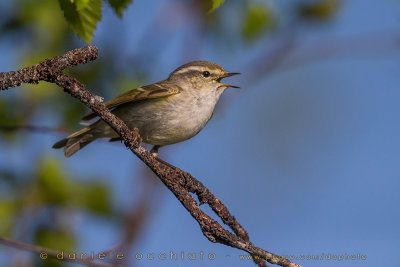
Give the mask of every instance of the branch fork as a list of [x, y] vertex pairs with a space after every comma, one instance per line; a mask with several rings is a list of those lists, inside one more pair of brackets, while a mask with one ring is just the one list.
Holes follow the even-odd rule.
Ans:
[[[55, 83], [66, 92], [83, 103], [114, 129], [121, 137], [127, 147], [152, 170], [176, 197], [185, 208], [198, 223], [205, 237], [213, 243], [221, 243], [247, 252], [254, 257], [254, 262], [259, 266], [267, 266], [265, 262], [287, 267], [300, 267], [297, 264], [257, 247], [251, 243], [247, 232], [230, 213], [226, 206], [199, 181], [190, 174], [181, 170], [156, 158], [140, 144], [141, 140], [137, 129], [130, 130], [123, 121], [111, 113], [103, 103], [103, 98], [92, 93], [76, 79], [64, 74], [63, 70], [69, 67], [95, 60], [99, 54], [96, 46], [88, 46], [70, 51], [60, 56], [45, 60], [33, 66], [10, 72], [0, 73], [0, 90], [6, 90], [13, 87], [19, 86], [23, 83], [29, 83], [36, 84], [40, 81]], [[198, 207], [203, 204], [208, 204], [216, 214], [235, 234], [227, 230]], [[197, 202], [190, 193], [195, 193], [199, 200], [199, 206]]]

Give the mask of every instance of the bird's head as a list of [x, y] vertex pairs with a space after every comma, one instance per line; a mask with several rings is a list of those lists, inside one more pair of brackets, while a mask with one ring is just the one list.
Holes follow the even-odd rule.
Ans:
[[238, 88], [240, 87], [220, 82], [222, 79], [228, 77], [239, 74], [240, 73], [233, 73], [227, 72], [224, 68], [217, 64], [211, 62], [205, 61], [194, 61], [183, 65], [178, 68], [171, 73], [168, 80], [173, 81], [185, 90], [197, 90], [218, 91], [222, 92], [224, 90], [229, 87]]

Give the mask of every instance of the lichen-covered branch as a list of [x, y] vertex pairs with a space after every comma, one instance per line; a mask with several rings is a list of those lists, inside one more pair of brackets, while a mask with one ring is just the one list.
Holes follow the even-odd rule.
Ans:
[[[287, 260], [255, 246], [251, 243], [247, 232], [230, 213], [224, 204], [217, 198], [200, 182], [188, 173], [168, 164], [164, 164], [139, 144], [141, 140], [137, 129], [132, 130], [128, 128], [124, 122], [110, 112], [103, 103], [103, 99], [87, 90], [85, 86], [75, 79], [62, 73], [65, 68], [97, 59], [98, 50], [94, 45], [82, 48], [73, 50], [61, 56], [46, 60], [36, 65], [12, 72], [0, 73], [0, 90], [5, 90], [26, 83], [37, 83], [41, 81], [51, 82], [56, 84], [72, 96], [78, 99], [97, 114], [119, 134], [127, 147], [151, 169], [176, 197], [198, 223], [204, 235], [212, 242], [218, 242], [247, 252], [254, 256], [261, 258], [253, 260], [260, 266], [266, 266], [265, 261], [282, 266], [300, 266]], [[199, 208], [200, 204], [208, 204], [226, 225], [230, 227], [235, 234], [225, 229], [217, 222]], [[196, 194], [199, 199], [199, 203], [194, 199], [190, 193]]]

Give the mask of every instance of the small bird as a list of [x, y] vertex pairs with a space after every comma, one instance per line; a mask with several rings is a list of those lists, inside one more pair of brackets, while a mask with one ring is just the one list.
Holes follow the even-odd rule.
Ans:
[[[194, 61], [181, 66], [172, 72], [167, 79], [156, 83], [131, 90], [105, 103], [106, 107], [115, 115], [125, 122], [130, 129], [137, 127], [143, 142], [153, 145], [151, 152], [156, 157], [160, 147], [184, 141], [193, 137], [205, 126], [212, 116], [217, 101], [226, 88], [230, 87], [239, 88], [239, 87], [220, 82], [224, 78], [239, 74], [226, 72], [224, 68], [214, 63], [206, 61]], [[112, 141], [121, 140], [118, 134], [103, 120], [99, 120], [59, 141], [52, 146], [57, 149], [64, 147], [64, 156], [69, 157], [93, 141], [99, 138], [108, 138]], [[95, 113], [89, 113], [81, 119], [85, 121], [98, 117]]]

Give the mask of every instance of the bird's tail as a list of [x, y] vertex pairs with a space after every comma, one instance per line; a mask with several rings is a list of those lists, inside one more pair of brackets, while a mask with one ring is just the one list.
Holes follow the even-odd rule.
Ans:
[[96, 139], [92, 132], [92, 127], [91, 129], [89, 125], [88, 127], [82, 129], [78, 131], [59, 141], [53, 145], [53, 148], [58, 149], [64, 147], [64, 153], [66, 157], [69, 157], [88, 144]]

